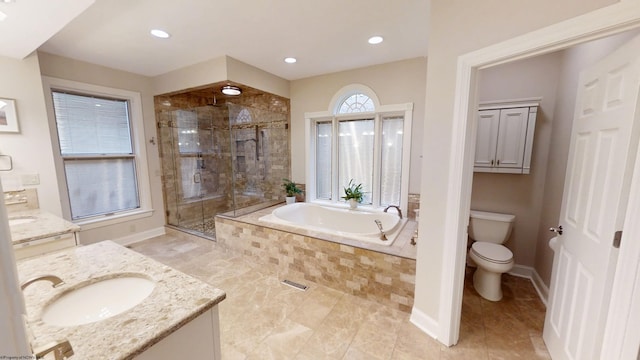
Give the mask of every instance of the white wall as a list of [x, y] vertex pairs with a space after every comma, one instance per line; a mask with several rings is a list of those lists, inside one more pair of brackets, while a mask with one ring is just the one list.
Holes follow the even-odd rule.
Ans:
[[439, 320], [441, 279], [444, 273], [452, 270], [452, 264], [443, 263], [443, 243], [458, 240], [444, 238], [446, 213], [457, 209], [451, 209], [448, 201], [449, 167], [451, 148], [453, 111], [455, 99], [456, 73], [458, 57], [469, 52], [596, 9], [614, 3], [614, 0], [575, 0], [558, 2], [553, 0], [523, 1], [489, 0], [469, 1], [459, 0], [433, 0], [431, 4], [431, 14], [429, 30], [429, 62], [427, 70], [426, 107], [427, 111], [424, 125], [421, 194], [421, 209], [416, 280], [415, 314], [422, 314], [434, 324], [438, 332]]
[[0, 133], [0, 154], [12, 156], [14, 171], [0, 172], [5, 191], [21, 188], [21, 174], [38, 174], [40, 179], [40, 185], [26, 187], [35, 187], [38, 191], [40, 207], [56, 215], [62, 215], [51, 144], [50, 136], [39, 65], [38, 57], [35, 53], [22, 60], [0, 57], [0, 97], [15, 99], [20, 133]]
[[[308, 78], [291, 81], [291, 134], [292, 180], [301, 183], [305, 183], [305, 133], [304, 112], [327, 111], [334, 95], [345, 86], [356, 83], [366, 85], [375, 92], [382, 105], [414, 102], [413, 124], [411, 135], [412, 143], [411, 152], [409, 193], [419, 193], [422, 146], [423, 142], [421, 138], [423, 130], [425, 85], [424, 85], [427, 61], [425, 57], [406, 60]], [[430, 167], [431, 171], [438, 172], [437, 168]]]
[[471, 205], [471, 209], [513, 214], [517, 216], [512, 235], [506, 246], [513, 250], [515, 264], [533, 267], [545, 181], [550, 141], [554, 119], [553, 114], [556, 102], [556, 91], [561, 62], [561, 52], [550, 54], [481, 70], [478, 90], [481, 101], [542, 97], [537, 115], [530, 175], [474, 173]]
[[[21, 355], [24, 356], [30, 354], [27, 334], [24, 321], [22, 316], [25, 312], [25, 306], [21, 291], [19, 287], [18, 276], [10, 235], [9, 225], [7, 219], [7, 213], [4, 202], [0, 202], [0, 321], [2, 328], [0, 331], [0, 354], [8, 357]], [[2, 192], [2, 187], [0, 183], [0, 195]]]

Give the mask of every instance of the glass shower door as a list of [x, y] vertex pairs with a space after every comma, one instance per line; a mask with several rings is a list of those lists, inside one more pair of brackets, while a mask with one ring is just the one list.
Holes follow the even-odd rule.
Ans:
[[176, 219], [177, 223], [173, 225], [186, 229], [204, 233], [204, 211], [202, 202], [203, 172], [206, 167], [204, 162], [200, 137], [203, 135], [198, 117], [198, 113], [196, 109], [177, 110], [172, 113], [172, 128], [174, 157], [176, 205], [177, 214]]

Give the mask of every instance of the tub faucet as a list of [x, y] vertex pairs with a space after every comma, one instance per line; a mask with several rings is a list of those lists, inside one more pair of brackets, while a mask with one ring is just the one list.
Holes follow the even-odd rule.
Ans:
[[383, 210], [385, 213], [387, 212], [389, 208], [394, 208], [396, 209], [398, 214], [401, 220], [403, 218], [402, 213], [402, 212], [399, 206], [393, 205], [389, 205]]
[[376, 219], [374, 221], [376, 224], [381, 234], [380, 236], [380, 240], [385, 241], [387, 241], [388, 240], [384, 231], [383, 230], [382, 224], [380, 220]]
[[58, 277], [54, 275], [43, 275], [41, 276], [35, 277], [28, 280], [21, 284], [21, 290], [23, 290], [28, 286], [34, 283], [35, 282], [43, 280], [49, 281], [52, 283], [52, 287], [57, 287], [65, 283]]

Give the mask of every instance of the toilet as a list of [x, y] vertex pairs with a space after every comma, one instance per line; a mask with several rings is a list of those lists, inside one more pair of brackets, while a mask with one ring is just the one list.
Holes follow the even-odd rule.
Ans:
[[469, 252], [469, 257], [478, 266], [473, 276], [473, 285], [477, 292], [484, 298], [491, 301], [498, 301], [502, 299], [501, 274], [511, 270], [514, 266], [513, 253], [503, 245], [509, 238], [515, 218], [515, 215], [472, 210], [470, 212], [469, 236], [474, 242]]

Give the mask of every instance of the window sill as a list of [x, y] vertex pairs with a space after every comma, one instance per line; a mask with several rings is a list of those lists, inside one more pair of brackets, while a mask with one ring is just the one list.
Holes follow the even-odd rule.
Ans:
[[149, 217], [153, 215], [154, 209], [142, 209], [123, 213], [82, 220], [74, 221], [75, 224], [80, 226], [81, 230], [88, 230], [118, 224], [123, 222], [135, 220]]
[[[339, 208], [346, 209], [350, 209], [349, 203], [342, 200], [340, 201], [321, 200], [315, 199], [308, 202], [323, 206]], [[370, 204], [358, 204], [357, 209], [362, 211], [373, 212], [382, 212], [384, 208], [382, 207], [375, 207]]]

